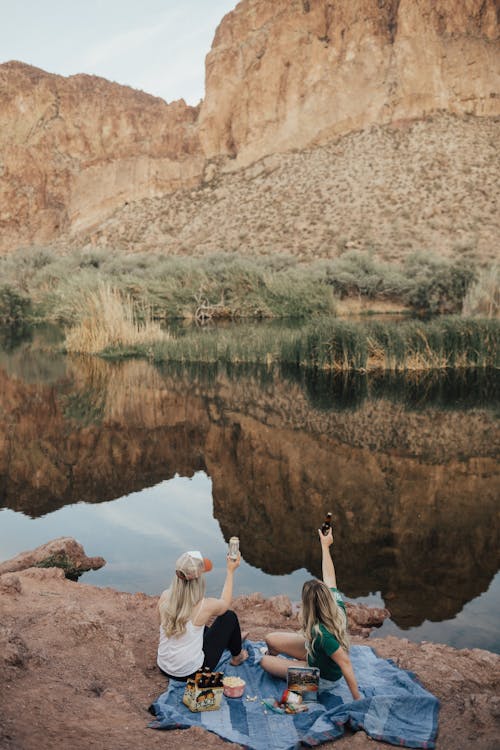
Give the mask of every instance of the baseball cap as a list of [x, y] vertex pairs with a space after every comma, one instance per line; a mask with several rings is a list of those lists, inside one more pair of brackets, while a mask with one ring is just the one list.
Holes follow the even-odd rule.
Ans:
[[198, 578], [202, 573], [212, 571], [213, 566], [211, 561], [207, 558], [204, 559], [200, 551], [189, 551], [182, 554], [177, 560], [175, 565], [176, 575], [183, 580], [192, 580]]

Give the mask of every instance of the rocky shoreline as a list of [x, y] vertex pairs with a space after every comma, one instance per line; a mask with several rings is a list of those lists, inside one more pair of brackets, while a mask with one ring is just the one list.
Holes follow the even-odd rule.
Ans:
[[[157, 631], [157, 597], [126, 593], [74, 582], [66, 577], [69, 559], [74, 571], [102, 566], [102, 558], [87, 558], [81, 546], [70, 539], [62, 539], [0, 565], [0, 747], [4, 750], [46, 750], [57, 747], [133, 750], [158, 747], [207, 748], [228, 747], [221, 739], [202, 730], [155, 732], [147, 729], [149, 704], [165, 689], [166, 682], [155, 666]], [[370, 644], [380, 656], [393, 659], [398, 665], [415, 673], [426, 688], [442, 701], [437, 750], [498, 750], [500, 746], [500, 656], [480, 649], [460, 650], [434, 643], [414, 643], [394, 637], [370, 639]], [[297, 615], [288, 598], [283, 596], [266, 599], [259, 594], [235, 598], [233, 605], [251, 639], [258, 639], [271, 629], [297, 629]], [[349, 610], [353, 643], [366, 643], [366, 636], [389, 615], [387, 611], [352, 604]], [[349, 734], [335, 743], [336, 747], [385, 748], [389, 745], [372, 741], [362, 732]], [[45, 567], [62, 554], [64, 567]]]

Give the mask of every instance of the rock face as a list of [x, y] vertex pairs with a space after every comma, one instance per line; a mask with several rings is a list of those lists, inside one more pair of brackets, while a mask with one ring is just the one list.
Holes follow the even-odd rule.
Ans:
[[[492, 116], [500, 114], [499, 13], [497, 0], [340, 0], [244, 0], [220, 23], [206, 66], [206, 97], [200, 109], [186, 106], [183, 100], [170, 104], [151, 96], [86, 74], [63, 78], [14, 61], [0, 66], [0, 252], [92, 229], [123, 204], [210, 182], [220, 169], [233, 170], [277, 152], [302, 149], [375, 124], [397, 123], [443, 111], [457, 115]], [[140, 240], [150, 220], [136, 223], [130, 243]], [[175, 244], [168, 252], [181, 252]]]
[[[166, 687], [166, 680], [155, 667], [158, 631], [157, 598], [102, 589], [65, 580], [63, 571], [31, 569], [16, 573], [17, 586], [2, 584], [14, 574], [1, 575], [2, 595], [0, 599], [0, 745], [3, 750], [39, 750], [67, 746], [77, 750], [105, 746], [107, 750], [135, 750], [140, 747], [194, 750], [198, 748], [228, 748], [228, 744], [215, 735], [199, 729], [156, 732], [148, 730], [148, 706]], [[497, 747], [499, 703], [498, 697], [500, 656], [481, 650], [460, 651], [438, 644], [417, 644], [391, 637], [369, 641], [381, 657], [394, 659], [398, 665], [415, 673], [424, 686], [435, 694], [441, 702], [438, 745], [440, 750], [492, 750]], [[237, 599], [232, 603], [251, 639], [260, 638], [264, 631], [295, 628], [295, 620], [280, 613], [282, 604], [254, 595]], [[351, 747], [384, 750], [388, 745], [371, 740], [361, 731], [324, 746], [326, 750], [340, 750]]]
[[64, 78], [21, 63], [12, 62], [0, 66], [0, 138], [2, 162], [0, 173], [0, 209], [1, 249], [49, 241], [66, 229], [88, 228], [97, 220], [125, 202], [158, 195], [192, 183], [198, 179], [202, 169], [203, 159], [196, 129], [198, 109], [186, 105], [182, 100], [169, 104], [158, 98], [93, 76], [81, 75]]
[[500, 122], [492, 118], [463, 118], [443, 113], [424, 120], [408, 122], [397, 127], [379, 125], [306, 150], [270, 155], [247, 167], [227, 174], [223, 162], [213, 169], [211, 182], [195, 189], [133, 203], [116, 210], [112, 216], [90, 232], [80, 232], [61, 239], [61, 247], [70, 244], [76, 248], [93, 244], [114, 249], [144, 251], [161, 249], [164, 254], [189, 253], [200, 255], [238, 250], [238, 254], [292, 254], [304, 260], [334, 257], [349, 247], [374, 253], [380, 258], [390, 262], [403, 260], [409, 253], [435, 248], [441, 256], [461, 258], [470, 251], [489, 264], [495, 261], [500, 233], [500, 206], [497, 187], [500, 182], [500, 161], [498, 157]]
[[208, 158], [225, 154], [236, 159], [236, 165], [247, 164], [271, 152], [303, 148], [353, 130], [368, 128], [371, 124], [410, 118], [421, 118], [440, 109], [459, 114], [492, 115], [500, 113], [499, 10], [496, 0], [340, 0], [243, 0], [220, 24], [206, 64], [206, 95], [199, 123], [203, 145]]

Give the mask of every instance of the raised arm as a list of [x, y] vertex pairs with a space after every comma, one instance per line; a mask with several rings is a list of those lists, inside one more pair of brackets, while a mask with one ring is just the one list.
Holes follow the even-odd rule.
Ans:
[[233, 595], [233, 590], [234, 572], [239, 567], [241, 559], [240, 554], [236, 560], [228, 557], [226, 559], [227, 572], [220, 599], [212, 598], [206, 600], [206, 604], [203, 608], [199, 618], [197, 618], [197, 624], [204, 624], [212, 616], [224, 614], [230, 607]]
[[321, 530], [318, 531], [322, 549], [322, 570], [323, 580], [326, 585], [331, 588], [337, 588], [335, 570], [332, 558], [330, 552], [330, 547], [333, 542], [333, 536], [331, 528], [326, 536], [322, 534]]

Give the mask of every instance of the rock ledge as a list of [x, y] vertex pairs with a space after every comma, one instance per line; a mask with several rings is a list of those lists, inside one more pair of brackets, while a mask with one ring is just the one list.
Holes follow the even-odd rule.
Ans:
[[[19, 567], [0, 576], [0, 747], [4, 750], [46, 750], [57, 747], [70, 747], [74, 750], [104, 747], [108, 750], [169, 749], [228, 748], [228, 744], [201, 729], [165, 732], [149, 731], [147, 707], [165, 688], [166, 682], [155, 666], [158, 628], [157, 597], [119, 592], [66, 580], [63, 569], [30, 567], [23, 570]], [[441, 700], [438, 750], [498, 750], [500, 707], [500, 656], [477, 649], [459, 651], [444, 645], [429, 643], [416, 644], [400, 638], [369, 639], [378, 654], [415, 673], [423, 684]], [[267, 600], [259, 593], [235, 599], [233, 605], [251, 638], [257, 639], [270, 629], [296, 629], [297, 617], [289, 600], [282, 596]], [[370, 741], [362, 731], [329, 744], [324, 748], [388, 748], [386, 744]], [[368, 628], [387, 613], [371, 614], [352, 607], [350, 615], [359, 628]], [[353, 643], [368, 642], [353, 635]]]

